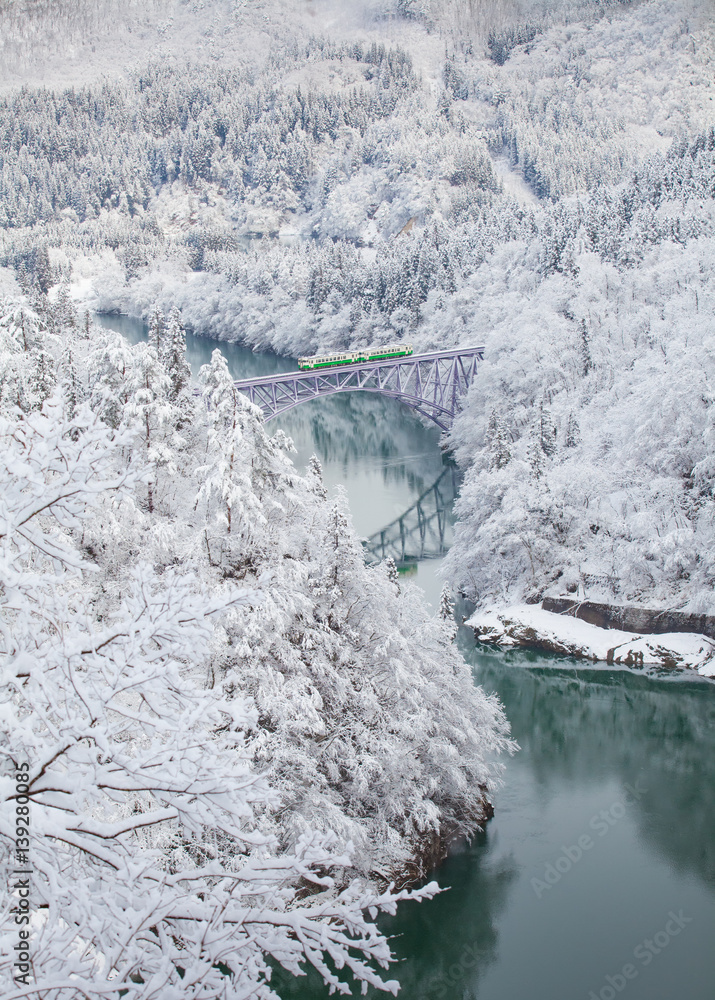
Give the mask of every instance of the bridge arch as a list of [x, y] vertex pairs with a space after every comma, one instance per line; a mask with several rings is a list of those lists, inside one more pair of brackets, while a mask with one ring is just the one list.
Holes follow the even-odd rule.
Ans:
[[[370, 392], [379, 393], [399, 400], [411, 408], [432, 420], [443, 430], [448, 430], [453, 417], [449, 410], [441, 406], [432, 404], [427, 408], [424, 401], [416, 397], [405, 394], [401, 394], [375, 388], [351, 387], [345, 387], [321, 392], [310, 398], [319, 398], [345, 392]], [[264, 418], [267, 421], [293, 408], [303, 402], [310, 401], [305, 399], [299, 399], [290, 402]]]
[[261, 408], [266, 421], [308, 400], [343, 392], [363, 391], [380, 393], [400, 400], [420, 414], [434, 421], [444, 432], [450, 428], [461, 402], [476, 374], [478, 361], [483, 359], [483, 347], [434, 352], [378, 362], [367, 362], [341, 367], [284, 373], [234, 382], [235, 387]]

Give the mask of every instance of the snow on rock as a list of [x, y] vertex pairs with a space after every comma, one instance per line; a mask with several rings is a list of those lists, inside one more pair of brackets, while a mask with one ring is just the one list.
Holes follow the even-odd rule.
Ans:
[[597, 661], [640, 667], [653, 664], [672, 669], [694, 669], [702, 676], [715, 677], [715, 642], [705, 636], [693, 633], [673, 633], [647, 635], [602, 628], [569, 616], [558, 615], [533, 605], [513, 605], [508, 607], [475, 612], [464, 624], [473, 629], [479, 641], [504, 646], [526, 646]]

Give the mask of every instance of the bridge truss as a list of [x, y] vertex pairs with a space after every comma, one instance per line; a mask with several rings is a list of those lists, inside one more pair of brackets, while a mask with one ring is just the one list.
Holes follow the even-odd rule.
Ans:
[[418, 412], [432, 420], [443, 430], [448, 430], [477, 371], [477, 363], [483, 359], [483, 346], [413, 355], [408, 357], [318, 370], [292, 372], [236, 381], [235, 386], [263, 411], [264, 419], [268, 420], [308, 400], [347, 391], [363, 391], [376, 392], [399, 399]]

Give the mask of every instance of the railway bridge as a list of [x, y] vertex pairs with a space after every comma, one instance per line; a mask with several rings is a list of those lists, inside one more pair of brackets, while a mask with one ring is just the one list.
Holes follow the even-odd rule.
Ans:
[[268, 420], [306, 401], [341, 392], [364, 391], [380, 393], [400, 400], [422, 415], [432, 420], [444, 431], [450, 428], [463, 398], [476, 375], [477, 363], [483, 359], [484, 347], [469, 347], [313, 370], [303, 370], [236, 381], [234, 386], [263, 411], [264, 419]]

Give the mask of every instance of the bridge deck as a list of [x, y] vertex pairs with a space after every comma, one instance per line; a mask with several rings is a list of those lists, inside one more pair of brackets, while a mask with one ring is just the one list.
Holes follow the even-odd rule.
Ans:
[[468, 347], [405, 356], [397, 358], [294, 371], [235, 381], [235, 387], [263, 410], [264, 420], [269, 420], [281, 413], [308, 400], [340, 392], [371, 391], [396, 398], [436, 423], [445, 431], [449, 429], [461, 402], [476, 374], [477, 364], [483, 357], [484, 347]]
[[454, 349], [420, 354], [414, 354], [377, 362], [363, 362], [316, 369], [300, 369], [283, 373], [240, 380], [236, 380], [234, 384], [237, 389], [293, 381], [297, 378], [304, 377], [313, 378], [323, 376], [329, 376], [338, 372], [349, 372], [371, 371], [378, 367], [382, 369], [392, 368], [421, 361], [428, 362], [444, 359], [450, 359], [460, 356], [476, 356], [478, 360], [483, 360], [484, 346]]

